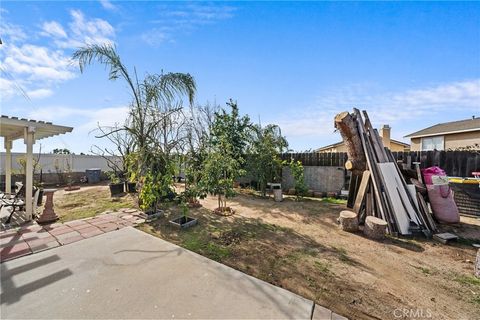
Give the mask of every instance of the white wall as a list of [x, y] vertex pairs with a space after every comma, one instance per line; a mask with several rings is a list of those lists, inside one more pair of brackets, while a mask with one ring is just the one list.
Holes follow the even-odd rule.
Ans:
[[[112, 170], [107, 166], [107, 162], [102, 156], [88, 155], [71, 155], [49, 154], [41, 154], [39, 160], [39, 165], [36, 170], [38, 174], [42, 168], [43, 173], [56, 173], [58, 169], [63, 172], [67, 171], [69, 164], [72, 172], [85, 172], [86, 169], [96, 168], [100, 168], [103, 172]], [[12, 153], [12, 168], [15, 173], [20, 173], [21, 167], [17, 160], [26, 155], [23, 153]], [[5, 152], [0, 152], [0, 174], [5, 174]], [[114, 161], [121, 167], [121, 157], [108, 157]], [[34, 154], [34, 162], [38, 158], [38, 154]]]

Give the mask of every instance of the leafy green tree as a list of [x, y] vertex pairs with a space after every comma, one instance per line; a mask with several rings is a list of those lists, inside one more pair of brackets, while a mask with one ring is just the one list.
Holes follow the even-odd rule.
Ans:
[[218, 196], [218, 209], [224, 212], [227, 208], [226, 200], [235, 195], [233, 187], [235, 179], [246, 173], [241, 166], [245, 163], [243, 155], [246, 149], [250, 120], [248, 116], [240, 117], [237, 104], [232, 99], [226, 104], [231, 108], [231, 112], [227, 112], [224, 108], [219, 112], [215, 112], [213, 122], [210, 128], [209, 151], [203, 165], [201, 184], [204, 191]]
[[52, 153], [55, 154], [71, 154], [70, 150], [65, 148], [61, 149], [59, 148], [57, 148], [53, 150]]
[[294, 186], [295, 190], [296, 198], [297, 201], [301, 199], [306, 193], [308, 189], [307, 189], [304, 178], [304, 168], [301, 162], [291, 159], [290, 162], [284, 161], [283, 164], [289, 166], [292, 175], [294, 179]]
[[[138, 171], [134, 174], [139, 178], [139, 189], [142, 190], [142, 184], [161, 186], [167, 189], [157, 192], [152, 188], [148, 188], [140, 195], [144, 195], [150, 190], [152, 195], [157, 197], [166, 192], [170, 192], [173, 184], [171, 176], [174, 172], [172, 162], [171, 155], [176, 149], [181, 139], [178, 135], [182, 122], [179, 115], [182, 109], [181, 98], [185, 96], [192, 105], [196, 90], [196, 85], [194, 79], [190, 74], [178, 73], [147, 74], [143, 80], [139, 80], [136, 71], [130, 73], [122, 62], [115, 47], [110, 45], [88, 45], [77, 50], [73, 55], [73, 59], [78, 61], [81, 73], [95, 61], [108, 67], [110, 80], [124, 79], [132, 97], [128, 120], [125, 125], [108, 131], [97, 137], [101, 138], [114, 135], [119, 131], [127, 131], [132, 138], [134, 149], [129, 152], [135, 152], [137, 165], [131, 167]], [[168, 187], [168, 181], [172, 181]]]
[[204, 164], [204, 169], [201, 182], [202, 189], [209, 193], [217, 196], [218, 204], [218, 210], [224, 213], [227, 209], [227, 199], [235, 196], [233, 185], [236, 178], [244, 174], [244, 170], [241, 167], [242, 162], [232, 156], [232, 146], [229, 141], [223, 138], [214, 150], [208, 154]]
[[282, 134], [279, 126], [272, 124], [263, 127], [259, 124], [252, 127], [251, 134], [251, 138], [248, 152], [247, 165], [250, 174], [255, 178], [258, 183], [258, 186], [264, 197], [266, 194], [266, 187], [268, 182], [276, 182], [281, 180], [281, 175], [282, 161], [279, 155], [288, 148], [288, 143], [286, 139]]
[[213, 148], [222, 149], [223, 145], [227, 140], [230, 146], [228, 151], [232, 157], [239, 160], [243, 159], [249, 137], [249, 129], [251, 125], [250, 119], [248, 115], [240, 116], [238, 107], [236, 102], [231, 99], [227, 103], [231, 110], [229, 113], [224, 108], [218, 112], [215, 112], [214, 121], [211, 127], [210, 139], [210, 143]]

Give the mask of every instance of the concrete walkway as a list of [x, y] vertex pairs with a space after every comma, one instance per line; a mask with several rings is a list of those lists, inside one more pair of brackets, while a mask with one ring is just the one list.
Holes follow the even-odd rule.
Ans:
[[311, 319], [314, 312], [317, 319], [337, 319], [328, 309], [314, 306], [313, 302], [281, 288], [274, 286], [194, 253], [130, 227], [107, 233], [91, 238], [9, 261], [0, 264], [2, 277], [0, 295], [2, 319], [36, 318], [79, 319], [222, 319]]

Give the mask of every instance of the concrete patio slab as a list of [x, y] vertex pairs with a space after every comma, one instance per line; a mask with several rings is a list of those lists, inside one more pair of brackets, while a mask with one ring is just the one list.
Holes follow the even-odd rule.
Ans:
[[0, 264], [2, 280], [0, 292], [1, 318], [58, 319], [176, 319], [311, 319], [314, 303], [282, 288], [274, 286], [133, 228], [128, 227], [123, 229], [13, 260]]

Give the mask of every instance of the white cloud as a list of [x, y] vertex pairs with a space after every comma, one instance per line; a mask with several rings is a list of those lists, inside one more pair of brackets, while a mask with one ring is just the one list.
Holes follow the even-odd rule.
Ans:
[[75, 68], [70, 60], [71, 49], [89, 44], [113, 43], [115, 32], [114, 28], [105, 20], [93, 18], [88, 18], [79, 10], [70, 10], [71, 21], [66, 28], [56, 21], [50, 21], [44, 22], [38, 35], [53, 40], [51, 41], [42, 41], [42, 44], [34, 44], [35, 37], [27, 37], [27, 31], [18, 25], [11, 24], [5, 17], [0, 20], [0, 27], [3, 44], [0, 49], [0, 62], [1, 72], [0, 85], [3, 100], [9, 99], [14, 96], [23, 95], [31, 99], [44, 98], [53, 94], [52, 86], [76, 77]]
[[15, 42], [25, 40], [27, 37], [26, 33], [22, 30], [22, 28], [16, 25], [6, 22], [4, 16], [0, 21], [2, 21], [0, 24], [2, 32], [1, 35], [3, 44], [7, 44], [10, 42]]
[[6, 58], [2, 61], [2, 66], [11, 73], [22, 77], [28, 81], [36, 81], [55, 82], [67, 80], [72, 78], [76, 75], [72, 71], [69, 58], [67, 58], [62, 51], [53, 51], [46, 47], [25, 44], [20, 46], [12, 45], [5, 45], [5, 54]]
[[106, 0], [100, 0], [100, 3], [103, 8], [107, 10], [114, 11], [118, 10], [118, 7], [111, 2], [112, 1]]
[[160, 45], [160, 44], [168, 41], [171, 42], [173, 41], [171, 35], [168, 31], [164, 31], [167, 29], [157, 28], [155, 28], [145, 32], [141, 35], [141, 39], [146, 43], [152, 46], [156, 46]]
[[58, 106], [52, 107], [44, 107], [31, 111], [27, 116], [31, 118], [47, 121], [51, 121], [55, 120], [56, 122], [71, 119], [75, 119], [75, 121], [80, 123], [80, 125], [76, 127], [77, 130], [90, 131], [96, 128], [98, 124], [102, 126], [112, 126], [118, 123], [123, 124], [128, 115], [129, 108], [125, 106], [111, 107], [100, 108], [95, 110]]
[[287, 137], [300, 138], [308, 138], [329, 137], [336, 140], [332, 134], [334, 130], [333, 119], [336, 114], [343, 111], [350, 111], [354, 107], [367, 110], [372, 121], [377, 124], [393, 124], [395, 138], [399, 138], [409, 132], [403, 132], [404, 123], [436, 115], [452, 114], [458, 111], [470, 110], [474, 113], [480, 111], [480, 79], [476, 79], [443, 84], [416, 89], [407, 90], [402, 92], [388, 92], [378, 93], [378, 89], [370, 86], [352, 86], [333, 90], [323, 95], [315, 102], [313, 106], [301, 112], [295, 112], [296, 116], [292, 116], [291, 110], [286, 114], [275, 119], [275, 123], [279, 124]]
[[62, 49], [74, 49], [89, 44], [103, 44], [107, 43], [112, 44], [115, 33], [115, 28], [105, 20], [96, 18], [89, 19], [79, 10], [70, 10], [71, 21], [68, 25], [68, 29], [64, 28], [56, 21], [52, 21], [44, 23], [43, 30], [40, 34], [51, 38], [56, 46]]
[[216, 4], [194, 4], [196, 3], [186, 4], [181, 4], [165, 5], [159, 6], [158, 17], [150, 22], [158, 26], [141, 34], [141, 39], [149, 45], [156, 46], [164, 42], [174, 42], [174, 37], [175, 33], [190, 32], [206, 24], [212, 24], [227, 19], [232, 18], [236, 9], [235, 7]]
[[[89, 152], [93, 144], [105, 147], [112, 147], [107, 139], [96, 139], [98, 125], [103, 126], [113, 126], [116, 124], [123, 124], [128, 115], [129, 108], [124, 106], [114, 106], [101, 108], [94, 110], [83, 109], [66, 106], [44, 106], [35, 109], [26, 114], [21, 114], [20, 116], [31, 119], [47, 121], [51, 121], [56, 124], [71, 126], [74, 128], [72, 132], [65, 136], [59, 136], [54, 138], [42, 140], [42, 150], [49, 151], [59, 146], [69, 149], [76, 152]], [[23, 149], [18, 150], [23, 152]]]
[[27, 93], [30, 98], [34, 99], [38, 98], [39, 99], [51, 96], [53, 93], [54, 92], [50, 89], [38, 89], [30, 91]]
[[51, 22], [45, 22], [42, 26], [42, 31], [43, 29], [42, 35], [51, 36], [61, 38], [65, 38], [68, 36], [63, 28], [58, 22], [54, 21], [49, 21]]

